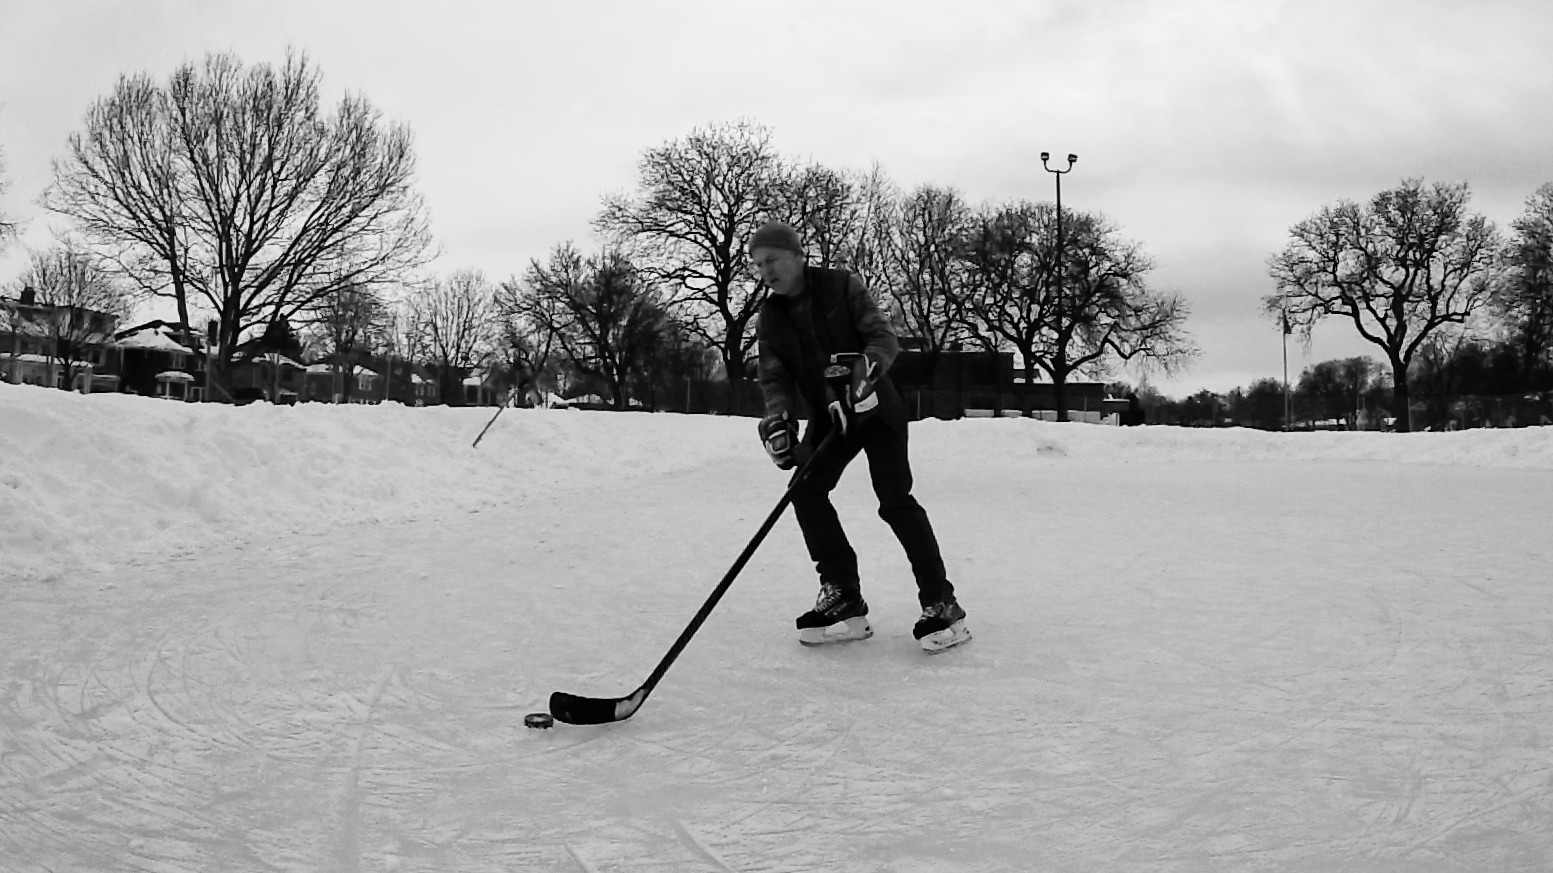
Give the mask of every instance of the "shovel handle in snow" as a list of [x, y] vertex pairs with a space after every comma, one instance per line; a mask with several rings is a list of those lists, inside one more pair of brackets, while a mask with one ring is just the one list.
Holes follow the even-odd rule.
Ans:
[[806, 478], [814, 462], [837, 440], [837, 431], [833, 430], [824, 437], [815, 451], [795, 472], [777, 504], [693, 618], [645, 682], [631, 694], [617, 698], [590, 698], [557, 691], [552, 694], [549, 704], [550, 711], [556, 720], [570, 724], [599, 724], [622, 721], [631, 717], [641, 706], [707, 618], [792, 500], [795, 488]]

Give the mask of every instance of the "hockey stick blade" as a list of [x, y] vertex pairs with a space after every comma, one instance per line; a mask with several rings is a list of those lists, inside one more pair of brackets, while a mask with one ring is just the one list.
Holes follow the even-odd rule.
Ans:
[[598, 698], [584, 697], [563, 692], [555, 692], [551, 695], [549, 709], [554, 718], [564, 723], [576, 725], [586, 725], [603, 724], [623, 721], [631, 717], [647, 698], [648, 688], [639, 688], [629, 696], [620, 698]]
[[792, 500], [793, 489], [806, 475], [816, 457], [823, 454], [837, 436], [833, 431], [825, 437], [808, 460], [797, 470], [781, 498], [737, 559], [645, 682], [629, 696], [618, 698], [590, 698], [556, 691], [550, 697], [550, 713], [556, 720], [573, 725], [603, 724], [624, 721], [634, 715], [703, 623]]

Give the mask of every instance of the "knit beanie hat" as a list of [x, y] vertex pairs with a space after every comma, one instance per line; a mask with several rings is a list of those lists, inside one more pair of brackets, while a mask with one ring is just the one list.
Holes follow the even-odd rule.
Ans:
[[751, 254], [757, 248], [764, 247], [788, 250], [803, 255], [804, 251], [798, 233], [786, 223], [776, 220], [769, 220], [756, 230], [749, 240], [748, 250]]

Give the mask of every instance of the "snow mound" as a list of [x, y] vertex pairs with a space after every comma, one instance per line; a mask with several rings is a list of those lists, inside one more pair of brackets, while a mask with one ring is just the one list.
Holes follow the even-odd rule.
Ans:
[[1164, 460], [1365, 461], [1484, 468], [1553, 470], [1553, 427], [1435, 433], [1324, 432], [1288, 434], [1240, 428], [1202, 429], [1167, 427], [1120, 428], [1016, 419], [968, 419], [957, 422], [922, 422], [915, 427], [912, 438], [915, 453], [950, 453], [981, 458], [1040, 460], [1111, 458], [1120, 463], [1155, 462]]
[[234, 540], [282, 546], [288, 533], [354, 523], [435, 521], [511, 501], [544, 499], [562, 490], [599, 486], [701, 464], [717, 456], [748, 455], [754, 428], [731, 428], [726, 421], [687, 416], [507, 409], [475, 449], [470, 446], [494, 409], [310, 404], [297, 406], [190, 404], [125, 395], [81, 395], [28, 386], [0, 385], [0, 576], [46, 577], [81, 568], [105, 571], [119, 564], [188, 553], [203, 546]]

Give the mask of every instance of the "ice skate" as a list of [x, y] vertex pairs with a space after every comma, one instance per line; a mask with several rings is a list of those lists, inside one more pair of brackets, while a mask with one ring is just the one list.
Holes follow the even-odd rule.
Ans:
[[935, 654], [969, 641], [972, 635], [965, 625], [966, 614], [956, 601], [950, 599], [926, 607], [914, 628], [914, 635], [924, 650], [930, 654]]
[[814, 608], [796, 619], [800, 643], [806, 646], [815, 646], [870, 638], [873, 633], [867, 617], [868, 607], [858, 591], [846, 589], [824, 582]]

